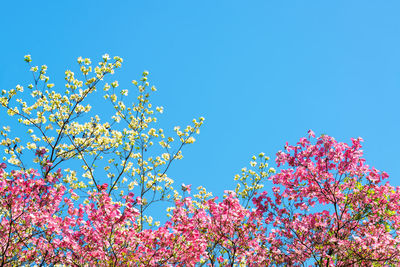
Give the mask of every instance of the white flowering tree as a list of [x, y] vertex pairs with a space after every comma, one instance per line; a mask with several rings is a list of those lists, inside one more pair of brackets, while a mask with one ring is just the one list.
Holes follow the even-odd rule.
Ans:
[[[118, 81], [106, 82], [107, 76], [112, 75], [116, 69], [120, 68], [123, 60], [119, 57], [110, 58], [106, 53], [95, 67], [89, 58], [78, 58], [79, 75], [67, 69], [65, 73], [65, 86], [56, 85], [46, 76], [47, 66], [33, 66], [30, 54], [24, 57], [33, 76], [33, 82], [25, 88], [19, 85], [10, 90], [1, 90], [0, 105], [7, 109], [8, 115], [15, 117], [21, 127], [17, 133], [7, 125], [1, 131], [1, 144], [4, 148], [3, 161], [7, 161], [14, 169], [26, 170], [33, 167], [42, 171], [42, 175], [46, 179], [56, 172], [63, 172], [63, 183], [80, 194], [70, 194], [75, 199], [87, 196], [88, 191], [103, 190], [106, 186], [109, 195], [116, 201], [133, 192], [140, 207], [140, 226], [145, 222], [152, 223], [152, 218], [144, 215], [146, 210], [153, 202], [180, 198], [179, 192], [173, 188], [173, 180], [167, 176], [167, 172], [173, 161], [182, 159], [182, 148], [195, 141], [194, 135], [198, 133], [205, 118], [194, 119], [192, 124], [183, 129], [175, 127], [175, 137], [165, 135], [163, 129], [156, 127], [157, 118], [154, 114], [163, 112], [163, 107], [153, 107], [150, 101], [150, 95], [157, 89], [149, 84], [147, 71], [143, 72], [141, 79], [132, 81], [132, 85], [137, 91], [128, 95], [129, 89], [120, 89]], [[103, 94], [104, 101], [108, 103], [110, 118], [102, 118], [97, 114], [93, 114], [90, 97], [96, 91]], [[22, 138], [22, 131], [29, 132], [28, 138]], [[105, 103], [97, 103], [105, 109]], [[203, 189], [203, 196], [207, 194]]]

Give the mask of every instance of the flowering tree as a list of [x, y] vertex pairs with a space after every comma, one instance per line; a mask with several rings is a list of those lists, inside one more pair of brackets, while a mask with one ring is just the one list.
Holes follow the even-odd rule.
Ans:
[[[173, 200], [180, 196], [172, 186], [173, 180], [166, 175], [172, 161], [182, 159], [182, 148], [195, 141], [193, 135], [199, 131], [204, 119], [193, 120], [193, 125], [181, 130], [179, 126], [174, 128], [178, 138], [164, 136], [164, 130], [150, 127], [157, 122], [155, 112], [163, 113], [163, 107], [153, 107], [149, 100], [150, 92], [157, 91], [154, 86], [150, 86], [147, 80], [148, 72], [144, 72], [140, 81], [132, 81], [133, 86], [137, 89], [138, 95], [134, 102], [128, 104], [123, 101], [128, 95], [128, 89], [119, 89], [118, 81], [101, 84], [107, 75], [112, 75], [116, 69], [121, 68], [122, 58], [116, 57], [112, 60], [105, 54], [95, 68], [89, 59], [78, 58], [81, 75], [81, 80], [71, 71], [65, 71], [65, 90], [57, 90], [46, 75], [47, 66], [31, 66], [31, 57], [26, 55], [25, 60], [30, 66], [33, 77], [33, 83], [28, 85], [28, 92], [20, 85], [10, 90], [2, 90], [0, 100], [1, 105], [6, 108], [9, 115], [18, 117], [18, 122], [29, 132], [29, 138], [22, 139], [18, 136], [10, 138], [10, 127], [5, 127], [0, 133], [3, 138], [1, 145], [5, 147], [5, 160], [14, 167], [23, 171], [33, 167], [41, 170], [44, 179], [60, 167], [64, 166], [63, 183], [73, 189], [79, 190], [79, 195], [86, 196], [88, 190], [99, 191], [99, 185], [103, 183], [102, 177], [107, 177], [108, 193], [116, 199], [134, 190], [140, 202], [140, 222], [149, 221], [145, 214], [146, 209], [154, 202], [162, 200]], [[102, 119], [96, 114], [88, 118], [92, 109], [90, 96], [102, 85], [105, 104], [100, 103], [101, 99], [95, 99], [102, 107], [102, 113], [106, 113], [106, 106], [110, 106], [111, 122]], [[65, 168], [71, 166], [71, 161], [78, 165], [77, 169]], [[158, 143], [161, 149], [153, 147]], [[29, 161], [32, 157], [34, 165]]]
[[54, 218], [60, 210], [60, 205], [66, 188], [62, 185], [54, 186], [59, 177], [53, 177], [52, 182], [48, 183], [42, 179], [36, 171], [30, 170], [26, 172], [18, 171], [13, 171], [10, 173], [4, 173], [5, 164], [3, 162], [0, 166], [0, 256], [1, 266], [14, 265], [22, 264], [32, 262], [36, 259], [40, 259], [37, 263], [42, 263], [51, 260], [52, 255], [47, 252], [50, 250], [43, 250], [43, 247], [56, 246], [52, 244], [53, 238], [53, 231], [58, 231], [59, 227]]
[[[126, 104], [127, 89], [119, 90], [117, 80], [108, 84], [102, 80], [121, 66], [122, 58], [105, 55], [94, 69], [89, 59], [78, 58], [81, 75], [80, 81], [71, 70], [65, 72], [66, 90], [57, 90], [46, 75], [47, 66], [31, 66], [33, 81], [26, 92], [22, 86], [1, 92], [0, 102], [10, 116], [16, 116], [20, 124], [27, 129], [29, 136], [13, 136], [10, 127], [5, 126], [1, 132], [4, 155], [0, 168], [0, 265], [37, 264], [79, 266], [93, 265], [104, 266], [134, 265], [139, 266], [184, 266], [205, 265], [250, 266], [279, 265], [302, 266], [308, 264], [319, 266], [367, 266], [398, 265], [400, 259], [399, 242], [399, 189], [382, 182], [388, 175], [368, 166], [362, 156], [361, 139], [352, 139], [352, 145], [338, 142], [331, 137], [324, 135], [318, 138], [310, 130], [308, 138], [303, 138], [295, 145], [285, 145], [285, 152], [277, 152], [278, 172], [268, 166], [269, 158], [262, 153], [252, 159], [250, 168], [245, 168], [234, 178], [238, 183], [234, 191], [227, 191], [220, 202], [202, 187], [191, 196], [191, 186], [183, 184], [179, 191], [173, 187], [173, 180], [166, 175], [173, 161], [182, 158], [182, 148], [195, 141], [194, 136], [205, 119], [193, 120], [193, 124], [182, 130], [178, 127], [174, 128], [177, 137], [167, 137], [162, 129], [153, 128], [157, 120], [155, 112], [162, 113], [163, 107], [154, 108], [150, 102], [150, 92], [157, 90], [147, 82], [148, 73], [144, 72], [140, 81], [132, 81], [138, 92], [133, 104]], [[168, 220], [161, 225], [148, 214], [148, 208], [159, 201], [172, 201]], [[88, 103], [92, 100], [100, 101], [94, 93], [101, 85], [104, 101], [109, 104], [111, 121], [107, 121], [97, 115], [90, 116], [95, 110]], [[260, 191], [269, 180], [273, 182], [272, 192]], [[25, 56], [25, 61], [31, 65], [31, 56]]]
[[[399, 195], [399, 188], [395, 189], [387, 183], [381, 184], [382, 180], [388, 178], [388, 175], [366, 165], [362, 155], [361, 144], [362, 138], [352, 139], [352, 146], [337, 142], [331, 137], [323, 135], [313, 144], [307, 139], [302, 137], [296, 146], [286, 145], [286, 152], [278, 152], [276, 161], [279, 165], [287, 165], [288, 167], [272, 177], [273, 186], [273, 199], [265, 192], [253, 200], [256, 205], [265, 218], [265, 223], [272, 226], [267, 239], [271, 246], [274, 261], [283, 263], [298, 264], [311, 260], [318, 266], [381, 265], [390, 264], [397, 265], [400, 259], [399, 214], [400, 208]], [[310, 138], [315, 138], [314, 133], [309, 131]]]

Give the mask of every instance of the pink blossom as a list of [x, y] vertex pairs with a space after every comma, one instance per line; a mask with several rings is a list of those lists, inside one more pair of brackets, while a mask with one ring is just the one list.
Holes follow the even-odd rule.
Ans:
[[311, 138], [315, 138], [315, 133], [310, 129], [309, 131], [308, 129], [308, 134], [310, 138], [313, 137]]
[[191, 184], [189, 185], [185, 185], [183, 182], [181, 188], [183, 192], [188, 192], [189, 195], [191, 192]]
[[44, 149], [37, 149], [35, 153], [35, 155], [41, 157], [47, 152], [46, 149], [42, 148]]

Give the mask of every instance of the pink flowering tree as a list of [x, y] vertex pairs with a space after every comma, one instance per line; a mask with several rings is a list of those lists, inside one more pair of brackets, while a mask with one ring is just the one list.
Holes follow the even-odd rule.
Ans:
[[59, 231], [58, 215], [66, 188], [63, 185], [55, 186], [60, 176], [52, 177], [51, 182], [43, 180], [35, 170], [29, 170], [25, 172], [19, 171], [13, 171], [7, 174], [4, 170], [6, 164], [2, 163], [0, 166], [0, 266], [12, 266], [35, 262], [39, 264], [51, 261], [53, 256], [49, 249], [42, 249], [45, 247], [58, 247], [54, 241], [54, 232]]
[[390, 264], [396, 267], [400, 259], [399, 234], [400, 212], [400, 191], [383, 182], [389, 175], [368, 166], [362, 156], [361, 144], [362, 138], [352, 139], [352, 145], [337, 142], [334, 138], [324, 135], [315, 140], [314, 132], [310, 131], [309, 138], [303, 138], [295, 145], [286, 145], [286, 150], [278, 152], [276, 160], [278, 166], [287, 166], [271, 178], [274, 185], [271, 197], [265, 192], [254, 199], [254, 203], [265, 218], [265, 224], [270, 226], [267, 240], [270, 246], [271, 256], [274, 262], [293, 265], [301, 265], [306, 262], [312, 262], [318, 266], [370, 266]]

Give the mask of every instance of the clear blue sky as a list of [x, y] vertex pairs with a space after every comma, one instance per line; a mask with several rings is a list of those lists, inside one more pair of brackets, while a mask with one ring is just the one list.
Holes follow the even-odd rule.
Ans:
[[400, 118], [400, 32], [400, 1], [232, 1], [176, 1], [172, 0], [146, 1], [2, 1], [0, 12], [1, 43], [0, 89], [10, 88], [18, 84], [26, 84], [30, 77], [22, 58], [26, 54], [31, 54], [35, 64], [47, 64], [52, 81], [60, 85], [64, 84], [63, 75], [65, 69], [76, 68], [76, 58], [80, 56], [98, 59], [105, 53], [124, 57], [123, 67], [115, 76], [122, 84], [138, 78], [143, 70], [150, 70], [150, 80], [158, 89], [153, 102], [165, 106], [165, 114], [160, 118], [163, 126], [185, 125], [195, 117], [204, 116], [206, 120], [197, 142], [184, 151], [184, 160], [175, 164], [170, 173], [177, 183], [203, 185], [218, 195], [225, 189], [234, 187], [233, 176], [246, 166], [253, 154], [264, 152], [272, 156], [283, 147], [286, 141], [293, 142], [305, 135], [308, 129], [313, 129], [317, 134], [326, 133], [341, 141], [349, 142], [350, 137], [363, 136], [365, 156], [369, 164], [389, 173], [392, 185], [400, 185]]

